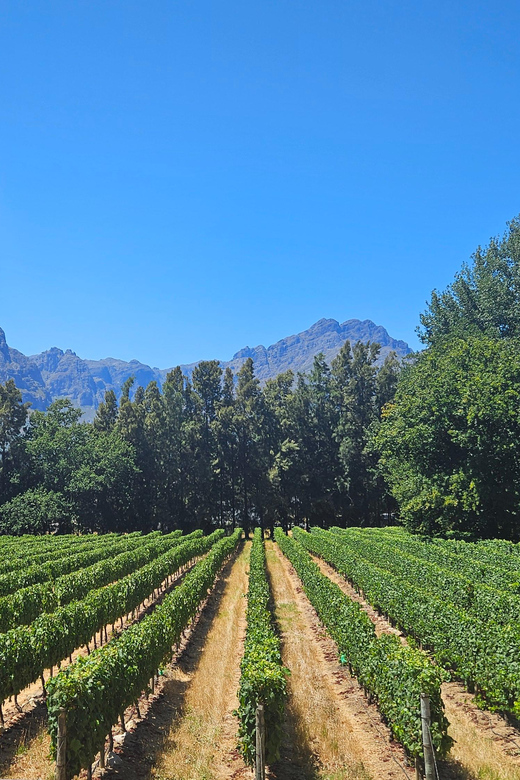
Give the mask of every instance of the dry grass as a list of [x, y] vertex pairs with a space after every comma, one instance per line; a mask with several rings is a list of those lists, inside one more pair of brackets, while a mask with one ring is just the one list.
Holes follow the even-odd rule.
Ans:
[[[489, 719], [492, 726], [500, 718], [484, 713], [474, 713], [473, 706], [469, 709], [462, 704], [463, 699], [472, 698], [467, 694], [461, 693], [449, 698], [444, 695], [447, 716], [450, 722], [449, 732], [455, 740], [455, 744], [450, 753], [450, 759], [460, 767], [462, 778], [469, 780], [520, 780], [519, 756], [520, 752], [520, 736], [517, 731], [514, 735], [516, 746], [512, 741], [501, 744], [494, 737], [503, 731], [514, 731], [507, 727], [494, 734], [490, 726], [486, 729], [491, 735], [486, 735], [484, 729], [473, 722], [473, 716], [484, 722]], [[451, 684], [451, 688], [457, 687]]]
[[54, 780], [54, 763], [49, 756], [50, 746], [50, 738], [43, 723], [38, 733], [33, 739], [23, 735], [16, 748], [14, 757], [9, 768], [1, 773], [4, 778], [23, 778], [29, 780]]
[[243, 649], [243, 638], [245, 623], [246, 594], [248, 585], [248, 564], [251, 544], [247, 543], [232, 568], [217, 612], [206, 637], [197, 665], [186, 674], [181, 668], [172, 671], [172, 676], [178, 675], [187, 682], [182, 708], [182, 717], [178, 718], [165, 742], [161, 757], [151, 775], [157, 780], [216, 780], [232, 776], [251, 777], [251, 772], [245, 768], [235, 749], [238, 722], [232, 714], [233, 709], [239, 705], [236, 696], [239, 680], [239, 664]]
[[312, 629], [295, 599], [294, 586], [287, 574], [285, 562], [272, 543], [267, 543], [267, 562], [275, 603], [276, 618], [282, 634], [284, 662], [290, 670], [287, 716], [287, 731], [281, 760], [271, 773], [274, 778], [302, 778], [326, 780], [368, 780], [370, 776], [364, 767], [357, 742], [352, 737], [338, 704], [337, 694], [330, 686], [324, 670], [323, 653]]

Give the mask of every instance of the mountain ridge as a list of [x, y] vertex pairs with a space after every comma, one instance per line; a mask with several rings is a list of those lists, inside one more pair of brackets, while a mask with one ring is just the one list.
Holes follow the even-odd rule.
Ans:
[[[128, 377], [135, 376], [136, 385], [146, 386], [153, 379], [161, 386], [171, 368], [163, 369], [149, 366], [137, 360], [125, 361], [110, 357], [99, 360], [83, 359], [70, 349], [65, 350], [55, 347], [35, 355], [27, 356], [8, 345], [4, 332], [0, 327], [0, 383], [12, 378], [22, 392], [24, 401], [29, 401], [34, 409], [45, 409], [55, 398], [70, 398], [74, 405], [83, 408], [86, 419], [92, 418], [107, 389], [113, 389], [119, 396], [121, 386]], [[351, 319], [339, 324], [337, 320], [322, 318], [302, 332], [284, 338], [269, 346], [243, 347], [228, 361], [219, 361], [223, 369], [229, 366], [235, 374], [249, 356], [254, 360], [256, 376], [263, 382], [290, 368], [296, 373], [310, 370], [315, 355], [322, 351], [329, 364], [346, 340], [376, 341], [381, 344], [380, 362], [393, 350], [402, 358], [412, 351], [406, 342], [392, 338], [383, 326], [377, 325], [370, 320]], [[185, 375], [190, 376], [198, 362], [179, 366]]]

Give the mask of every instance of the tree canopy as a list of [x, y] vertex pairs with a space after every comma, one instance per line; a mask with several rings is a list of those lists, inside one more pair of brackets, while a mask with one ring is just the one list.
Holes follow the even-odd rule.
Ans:
[[478, 247], [472, 258], [472, 262], [464, 264], [451, 285], [443, 293], [433, 290], [427, 310], [420, 316], [421, 326], [418, 331], [424, 344], [432, 346], [447, 338], [484, 335], [494, 338], [520, 338], [520, 215], [508, 223], [508, 229], [502, 238], [493, 238], [485, 249]]
[[447, 534], [455, 532], [473, 537], [495, 537], [518, 538], [520, 513], [520, 343], [516, 340], [495, 340], [486, 336], [454, 338], [440, 348], [431, 348], [420, 355], [414, 363], [403, 372], [395, 398], [384, 410], [384, 422], [379, 432], [378, 439], [382, 454], [382, 466], [400, 507], [401, 517], [410, 529], [429, 534]]
[[11, 465], [0, 494], [0, 529], [14, 533], [80, 530], [89, 531], [227, 527], [294, 523], [375, 522], [390, 499], [378, 468], [373, 444], [382, 404], [393, 396], [400, 364], [393, 356], [378, 367], [379, 346], [346, 343], [331, 368], [319, 354], [309, 375], [294, 375], [289, 371], [261, 386], [249, 358], [234, 377], [228, 368], [224, 374], [217, 361], [201, 361], [189, 379], [177, 368], [169, 373], [161, 389], [156, 382], [134, 389], [131, 379], [122, 387], [119, 399], [109, 390], [92, 423], [81, 422], [81, 412], [63, 399], [52, 404], [46, 412], [34, 412], [27, 421], [27, 412], [14, 385], [0, 389], [11, 401], [0, 409], [0, 424], [9, 434]]
[[505, 235], [476, 250], [470, 264], [466, 264], [443, 293], [433, 292], [427, 311], [422, 315], [420, 335], [427, 348], [413, 359], [402, 373], [394, 400], [384, 407], [382, 425], [376, 440], [382, 454], [380, 464], [399, 506], [401, 518], [410, 529], [425, 533], [462, 534], [472, 537], [499, 536], [514, 539], [520, 539], [520, 450], [520, 216], [509, 222]]

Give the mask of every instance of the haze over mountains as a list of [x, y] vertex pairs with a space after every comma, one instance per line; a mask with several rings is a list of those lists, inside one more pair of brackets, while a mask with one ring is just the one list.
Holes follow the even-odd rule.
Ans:
[[[98, 360], [82, 359], [69, 349], [65, 351], [55, 347], [37, 355], [27, 356], [7, 344], [4, 331], [0, 327], [0, 383], [12, 378], [22, 392], [24, 401], [30, 401], [33, 409], [44, 410], [56, 398], [69, 398], [74, 405], [82, 408], [87, 419], [92, 417], [96, 408], [103, 399], [106, 390], [113, 389], [119, 397], [121, 386], [128, 377], [135, 376], [136, 385], [146, 386], [151, 380], [156, 380], [160, 387], [170, 369], [159, 369], [134, 360], [128, 362], [113, 358]], [[288, 369], [298, 372], [308, 372], [312, 366], [314, 356], [323, 351], [329, 364], [347, 339], [377, 342], [381, 345], [381, 361], [393, 350], [401, 357], [412, 351], [405, 342], [392, 338], [382, 326], [375, 325], [372, 321], [351, 319], [341, 324], [333, 319], [321, 319], [305, 331], [285, 338], [270, 346], [245, 347], [235, 354], [231, 360], [220, 362], [223, 368], [229, 367], [236, 373], [249, 356], [254, 360], [256, 375], [263, 382]], [[180, 366], [189, 377], [197, 363]]]

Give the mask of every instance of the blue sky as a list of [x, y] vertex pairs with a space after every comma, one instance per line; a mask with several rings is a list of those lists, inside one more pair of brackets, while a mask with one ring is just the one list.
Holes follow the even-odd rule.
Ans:
[[504, 230], [506, 221], [520, 212], [520, 46], [520, 5], [516, 2], [451, 2], [243, 0], [238, 1], [134, 0], [0, 1], [0, 322], [11, 345], [29, 354], [54, 346], [70, 347], [83, 357], [137, 358], [160, 367], [212, 357], [227, 359], [242, 346], [270, 343], [305, 328], [321, 317], [371, 319], [417, 347], [414, 330], [432, 288], [444, 288], [478, 245]]

